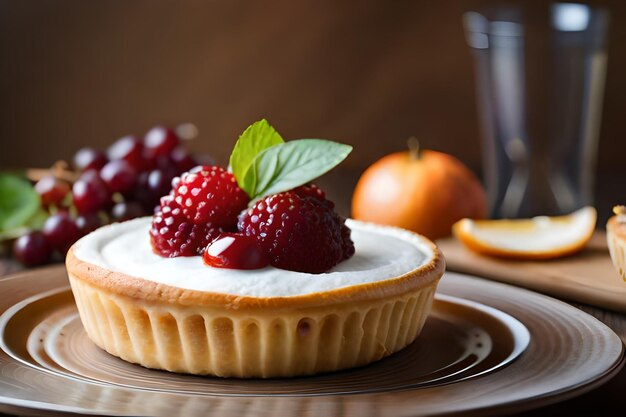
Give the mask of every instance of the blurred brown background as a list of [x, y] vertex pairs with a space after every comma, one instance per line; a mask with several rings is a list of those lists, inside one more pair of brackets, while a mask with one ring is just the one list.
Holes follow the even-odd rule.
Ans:
[[[88, 144], [103, 149], [117, 138], [129, 133], [141, 134], [158, 122], [174, 126], [185, 121], [197, 124], [201, 136], [188, 146], [195, 152], [210, 153], [224, 164], [237, 135], [251, 122], [265, 116], [287, 139], [299, 137], [322, 137], [355, 145], [355, 150], [342, 169], [350, 175], [333, 174], [352, 184], [365, 167], [386, 153], [405, 148], [406, 137], [416, 135], [424, 146], [452, 153], [480, 172], [480, 144], [475, 103], [473, 62], [464, 38], [461, 14], [494, 1], [296, 1], [84, 1], [0, 0], [0, 169], [29, 166], [48, 166], [57, 159], [70, 159], [77, 149]], [[591, 1], [611, 11], [608, 70], [598, 166], [600, 173], [598, 185], [607, 206], [614, 200], [626, 200], [620, 181], [626, 174], [622, 160], [626, 152], [626, 142], [623, 138], [623, 115], [626, 108], [626, 1]], [[548, 2], [539, 1], [524, 5], [530, 19], [547, 11]], [[350, 196], [341, 196], [345, 207]]]

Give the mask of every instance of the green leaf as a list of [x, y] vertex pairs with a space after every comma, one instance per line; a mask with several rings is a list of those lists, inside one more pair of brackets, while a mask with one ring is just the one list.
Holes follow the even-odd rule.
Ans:
[[4, 231], [0, 231], [0, 243], [1, 245], [4, 241], [11, 240], [15, 239], [27, 233], [31, 230], [29, 227], [21, 226], [23, 227], [20, 227]]
[[0, 230], [0, 245], [4, 241], [15, 239], [33, 230], [41, 230], [45, 222], [49, 215], [43, 208], [39, 207], [37, 211], [26, 221], [24, 225], [18, 226], [18, 227], [5, 230]]
[[259, 198], [291, 189], [309, 182], [329, 171], [345, 159], [352, 150], [351, 146], [320, 139], [299, 139], [276, 145], [261, 152], [254, 160], [244, 179], [244, 184], [250, 189], [248, 193], [252, 199]]
[[240, 187], [246, 192], [244, 181], [247, 172], [256, 156], [264, 150], [278, 144], [285, 142], [275, 129], [268, 123], [266, 119], [262, 119], [249, 126], [242, 134], [237, 141], [231, 154], [229, 162], [233, 173]]
[[16, 175], [8, 174], [0, 174], [0, 232], [18, 228], [26, 225], [33, 216], [37, 213], [40, 208], [40, 199], [33, 186], [26, 180]]

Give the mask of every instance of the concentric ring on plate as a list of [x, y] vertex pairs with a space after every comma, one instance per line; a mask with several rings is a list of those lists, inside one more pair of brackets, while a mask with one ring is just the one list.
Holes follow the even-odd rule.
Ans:
[[[356, 250], [355, 256], [341, 265], [347, 267], [358, 261], [368, 264], [360, 249], [367, 246], [372, 249], [368, 254], [382, 263], [372, 270], [349, 270], [317, 275], [268, 268], [264, 271], [225, 271], [203, 266], [200, 257], [164, 259], [153, 254], [148, 242], [149, 219], [145, 218], [103, 227], [78, 241], [69, 251], [66, 262], [70, 281], [82, 322], [91, 340], [106, 351], [127, 361], [151, 368], [184, 373], [249, 378], [288, 377], [317, 374], [366, 365], [399, 351], [414, 341], [419, 334], [429, 313], [436, 288], [446, 265], [438, 248], [426, 238], [406, 230], [351, 221]], [[274, 271], [274, 281], [302, 280], [302, 285], [325, 281], [330, 286], [320, 291], [284, 295], [273, 287], [263, 296], [187, 288], [178, 282], [188, 281], [185, 274], [194, 274], [195, 285], [212, 283], [216, 274], [230, 274], [231, 279], [217, 281], [226, 285], [236, 280], [254, 280], [257, 275]], [[392, 254], [375, 245], [378, 241], [401, 249], [398, 259], [388, 259]], [[168, 271], [164, 281], [157, 281], [154, 275], [163, 279], [163, 274], [154, 268], [155, 263]], [[117, 258], [126, 256], [129, 251], [135, 256], [127, 263], [120, 263]], [[356, 276], [365, 279], [355, 284], [347, 279]], [[112, 261], [108, 251], [113, 247], [116, 251]], [[376, 275], [380, 267], [390, 275]], [[400, 271], [394, 266], [405, 260]], [[188, 268], [180, 266], [185, 262], [194, 264]], [[153, 275], [146, 275], [149, 268]]]
[[[518, 357], [528, 345], [529, 333], [521, 323], [508, 315], [477, 303], [446, 296], [438, 296], [434, 303], [433, 311], [424, 328], [421, 338], [402, 351], [377, 363], [356, 369], [303, 378], [256, 380], [248, 380], [244, 386], [237, 379], [210, 378], [157, 371], [130, 364], [106, 353], [93, 344], [87, 337], [81, 324], [69, 289], [63, 288], [30, 298], [6, 312], [1, 318], [3, 349], [17, 360], [31, 367], [35, 367], [65, 378], [82, 380], [94, 383], [169, 393], [200, 395], [252, 396], [259, 395], [308, 396], [374, 392], [426, 387], [453, 383], [490, 372], [508, 364]], [[46, 311], [45, 317], [36, 313]]]
[[[330, 385], [320, 386], [318, 378], [336, 376], [333, 381], [342, 381], [343, 372], [298, 379], [242, 380], [178, 375], [182, 377], [202, 380], [215, 393], [215, 382], [233, 384], [242, 391], [265, 385], [276, 390], [270, 394], [259, 393], [244, 397], [237, 395], [199, 395], [131, 388], [63, 374], [58, 370], [45, 368], [31, 358], [25, 342], [39, 322], [43, 328], [55, 317], [64, 317], [63, 309], [68, 308], [76, 315], [76, 310], [67, 285], [66, 268], [55, 266], [22, 272], [0, 280], [0, 375], [0, 411], [11, 414], [66, 413], [116, 415], [140, 415], [166, 417], [183, 413], [188, 416], [235, 416], [251, 414], [267, 417], [313, 415], [323, 410], [335, 415], [364, 415], [368, 412], [388, 416], [476, 413], [496, 413], [517, 412], [567, 399], [595, 388], [617, 374], [624, 364], [623, 344], [616, 334], [592, 316], [555, 299], [508, 285], [448, 272], [439, 287], [438, 293], [455, 296], [495, 308], [516, 318], [526, 326], [533, 337], [526, 350], [513, 361], [484, 376], [450, 380], [446, 383], [352, 395], [341, 395]], [[386, 360], [347, 372], [357, 372], [375, 388], [379, 380], [364, 373], [379, 366], [392, 366], [388, 361], [405, 353], [400, 352]], [[414, 368], [403, 362], [402, 366], [383, 372], [394, 378], [402, 371], [412, 372]], [[438, 303], [434, 302], [432, 319], [425, 324], [423, 336], [438, 316]], [[161, 376], [175, 374], [150, 370], [127, 364], [131, 367]], [[453, 312], [449, 317], [457, 327], [463, 319]], [[276, 393], [297, 387], [300, 392], [281, 396]], [[62, 287], [64, 292], [55, 298], [46, 292]], [[479, 326], [485, 328], [484, 318], [476, 316]], [[104, 357], [123, 363], [118, 359], [100, 351]], [[50, 360], [48, 366], [62, 367]], [[487, 333], [497, 336], [498, 332], [491, 329]], [[42, 359], [47, 353], [41, 347]], [[501, 345], [497, 337], [494, 346]], [[281, 388], [275, 385], [283, 380]]]

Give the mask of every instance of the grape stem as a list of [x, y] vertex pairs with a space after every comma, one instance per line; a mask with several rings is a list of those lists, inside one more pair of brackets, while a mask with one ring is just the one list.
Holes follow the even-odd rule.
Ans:
[[61, 160], [54, 163], [51, 168], [47, 169], [41, 168], [30, 168], [26, 170], [26, 177], [35, 183], [45, 177], [52, 176], [70, 183], [74, 183], [78, 179], [79, 175], [76, 171], [72, 170], [67, 162]]

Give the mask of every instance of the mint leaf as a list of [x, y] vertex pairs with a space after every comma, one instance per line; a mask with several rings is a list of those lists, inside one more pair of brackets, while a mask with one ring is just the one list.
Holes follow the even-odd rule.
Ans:
[[351, 146], [320, 139], [299, 139], [276, 145], [262, 151], [254, 160], [247, 172], [243, 182], [248, 188], [247, 192], [252, 199], [258, 198], [288, 190], [307, 183], [329, 171], [345, 159], [352, 150]]
[[266, 119], [262, 119], [249, 126], [242, 134], [237, 141], [231, 154], [229, 163], [233, 173], [239, 185], [244, 191], [248, 191], [244, 181], [247, 172], [253, 161], [258, 154], [264, 150], [273, 146], [285, 142], [274, 128], [268, 123]]
[[38, 211], [40, 207], [40, 199], [33, 186], [26, 180], [16, 175], [8, 174], [0, 174], [0, 232], [18, 228], [24, 226]]

